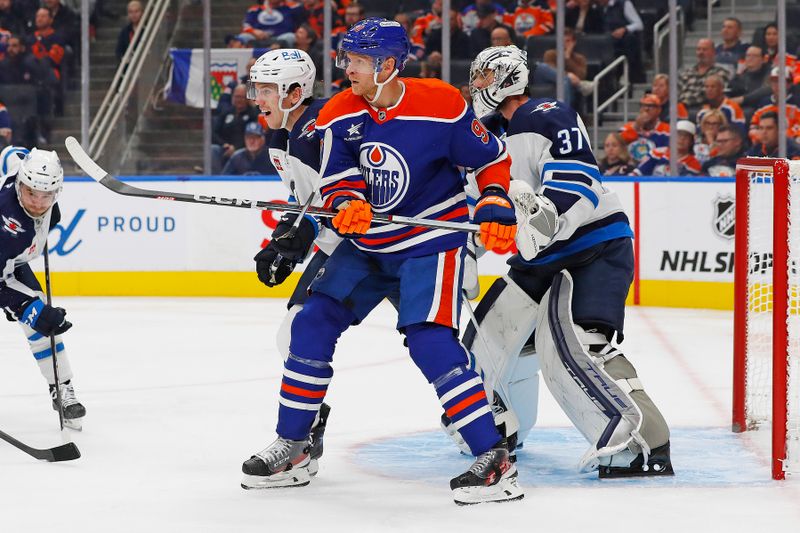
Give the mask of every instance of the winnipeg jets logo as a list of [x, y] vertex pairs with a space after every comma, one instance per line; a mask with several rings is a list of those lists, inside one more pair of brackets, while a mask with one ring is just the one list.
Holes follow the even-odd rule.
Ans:
[[361, 145], [359, 156], [360, 169], [367, 184], [369, 197], [373, 208], [376, 212], [386, 212], [397, 206], [404, 198], [409, 189], [410, 174], [407, 163], [399, 152], [394, 148], [386, 144], [377, 142], [369, 142]]
[[314, 136], [315, 132], [315, 125], [316, 119], [312, 119], [305, 124], [304, 124], [301, 130], [303, 132], [299, 134], [299, 137], [302, 137], [310, 139]]
[[536, 106], [532, 112], [543, 111], [541, 112], [546, 112], [557, 107], [557, 103], [555, 102], [542, 102]]
[[10, 234], [15, 237], [19, 234], [26, 231], [21, 227], [21, 223], [15, 219], [10, 217], [2, 216], [3, 227], [2, 229]]

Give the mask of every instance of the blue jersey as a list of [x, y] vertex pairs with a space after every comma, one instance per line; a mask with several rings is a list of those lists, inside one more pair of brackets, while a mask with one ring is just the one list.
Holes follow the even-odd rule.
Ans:
[[[45, 245], [49, 230], [61, 219], [57, 203], [41, 217], [31, 218], [20, 205], [16, 189], [16, 173], [0, 179], [0, 276], [0, 307], [15, 312], [23, 302], [35, 296], [35, 292], [15, 278], [15, 271], [40, 255]], [[10, 157], [17, 157], [14, 153]], [[9, 153], [7, 149], [3, 154]]]
[[[544, 195], [554, 203], [559, 213], [559, 229], [552, 241], [531, 263], [541, 264], [553, 261], [581, 251], [602, 242], [622, 237], [634, 237], [627, 218], [616, 194], [605, 188], [583, 122], [574, 110], [562, 102], [550, 99], [531, 99], [516, 110], [508, 125], [505, 140], [512, 160], [511, 173], [514, 179], [522, 179], [529, 183], [537, 193]], [[512, 261], [523, 262], [517, 255]]]
[[[333, 137], [330, 160], [322, 171], [321, 192], [329, 207], [337, 198], [354, 196], [368, 201], [375, 213], [464, 222], [469, 220], [464, 183], [459, 166], [475, 170], [478, 184], [481, 190], [494, 183], [507, 190], [509, 161], [503, 142], [488, 132], [468, 107], [457, 89], [438, 80], [403, 78], [404, 92], [397, 104], [390, 109], [376, 109], [349, 89], [333, 97], [320, 113], [317, 128], [321, 135], [330, 127]], [[394, 224], [382, 225], [374, 224], [367, 236], [353, 241], [356, 247], [367, 252], [393, 254], [397, 257], [414, 257], [437, 253], [465, 246], [466, 233], [439, 229], [416, 228]]]
[[[290, 193], [288, 200], [291, 203], [305, 204], [312, 193], [318, 193], [320, 178], [319, 174], [321, 154], [320, 139], [315, 128], [319, 112], [328, 100], [320, 99], [312, 102], [294, 124], [291, 130], [283, 129], [273, 131], [269, 149], [270, 160]], [[329, 256], [341, 240], [333, 231], [323, 226], [315, 219], [307, 217], [315, 223], [317, 231], [316, 245]], [[318, 194], [311, 205], [322, 206], [324, 202]]]

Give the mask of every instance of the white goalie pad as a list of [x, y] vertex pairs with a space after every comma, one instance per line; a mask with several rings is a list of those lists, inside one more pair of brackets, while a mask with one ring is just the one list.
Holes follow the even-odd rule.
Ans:
[[465, 332], [463, 342], [473, 356], [476, 369], [483, 377], [488, 398], [494, 398], [495, 393], [500, 396], [507, 411], [498, 416], [499, 409], [495, 408], [495, 422], [506, 424], [507, 436], [516, 431], [518, 435], [518, 441], [522, 442], [535, 424], [538, 411], [538, 377], [539, 365], [538, 358], [533, 350], [522, 350], [534, 331], [538, 306], [528, 295], [507, 276], [503, 276], [490, 288], [478, 309], [476, 318], [480, 325], [481, 332], [476, 331], [474, 323], [470, 323]]
[[515, 236], [515, 241], [519, 253], [522, 258], [529, 261], [533, 259], [551, 242], [559, 227], [559, 216], [555, 206], [548, 198], [535, 194], [531, 186], [525, 181], [511, 179], [508, 193], [514, 205], [517, 221], [517, 232]]
[[640, 434], [643, 418], [642, 412], [630, 395], [631, 388], [627, 381], [616, 382], [605, 370], [603, 358], [595, 357], [589, 353], [581, 338], [586, 332], [572, 321], [572, 278], [566, 270], [554, 276], [552, 285], [541, 301], [539, 319], [537, 323], [536, 348], [540, 361], [543, 378], [554, 398], [577, 428], [592, 445], [580, 460], [579, 469], [586, 472], [598, 469], [601, 458], [611, 456], [630, 448], [649, 454], [650, 449]]

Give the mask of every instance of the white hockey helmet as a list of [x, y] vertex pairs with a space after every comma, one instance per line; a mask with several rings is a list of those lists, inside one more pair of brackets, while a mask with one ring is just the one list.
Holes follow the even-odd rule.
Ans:
[[[312, 96], [316, 74], [316, 70], [311, 58], [306, 52], [296, 49], [275, 49], [267, 52], [260, 56], [250, 69], [247, 87], [247, 97], [252, 100], [256, 99], [255, 83], [272, 83], [277, 85], [280, 98], [279, 107], [284, 113], [282, 127], [285, 127], [289, 113], [301, 105], [302, 101]], [[284, 98], [288, 96], [290, 88], [294, 84], [298, 84], [302, 92], [302, 96], [298, 103], [290, 108], [284, 108], [282, 104]]]
[[[529, 74], [526, 52], [513, 45], [505, 46], [490, 47], [480, 52], [472, 63], [470, 69], [470, 91], [474, 113], [480, 118], [496, 110], [507, 96], [523, 94], [528, 85]], [[494, 78], [488, 86], [479, 89], [475, 87], [474, 82], [480, 77], [488, 77], [487, 71], [493, 72]]]
[[50, 208], [55, 203], [63, 187], [63, 170], [56, 152], [33, 148], [22, 161], [18, 172], [15, 186], [21, 206], [28, 212], [23, 202], [20, 189], [21, 185], [25, 185], [31, 189], [40, 193], [52, 193], [52, 199], [50, 203]]

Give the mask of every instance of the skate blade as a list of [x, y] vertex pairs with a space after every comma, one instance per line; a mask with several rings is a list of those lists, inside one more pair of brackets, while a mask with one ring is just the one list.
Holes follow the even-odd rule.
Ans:
[[474, 505], [484, 503], [501, 503], [519, 500], [523, 499], [525, 495], [523, 489], [518, 485], [516, 476], [502, 480], [493, 486], [483, 487], [458, 488], [453, 490], [454, 502], [460, 506]]
[[295, 469], [270, 476], [243, 475], [241, 486], [244, 490], [259, 489], [286, 488], [291, 487], [301, 487], [310, 484], [310, 470], [306, 467], [301, 469]]
[[64, 419], [64, 427], [76, 431], [82, 431], [82, 418], [77, 418], [73, 419]]
[[640, 468], [631, 469], [629, 468], [618, 468], [599, 466], [599, 479], [614, 479], [619, 478], [642, 477], [675, 476], [671, 462], [664, 465], [653, 465], [647, 471]]

